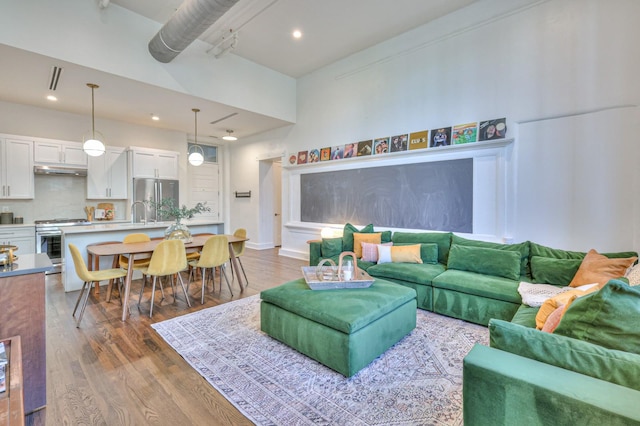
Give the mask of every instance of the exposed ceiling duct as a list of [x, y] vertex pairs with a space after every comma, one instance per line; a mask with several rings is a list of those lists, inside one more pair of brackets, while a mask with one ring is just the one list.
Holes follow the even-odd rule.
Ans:
[[149, 43], [149, 51], [154, 58], [160, 62], [167, 63], [171, 61], [233, 6], [239, 1], [237, 0], [186, 0], [152, 39]]

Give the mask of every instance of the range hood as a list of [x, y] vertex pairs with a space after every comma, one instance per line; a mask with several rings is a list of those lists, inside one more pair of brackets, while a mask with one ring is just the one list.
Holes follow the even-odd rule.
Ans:
[[35, 165], [34, 168], [34, 174], [39, 175], [67, 175], [83, 177], [87, 177], [87, 169], [55, 166], [51, 166]]

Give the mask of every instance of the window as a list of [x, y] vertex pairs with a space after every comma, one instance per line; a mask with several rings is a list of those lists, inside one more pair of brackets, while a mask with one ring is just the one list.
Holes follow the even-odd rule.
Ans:
[[[199, 147], [201, 147], [204, 153], [204, 162], [207, 163], [217, 163], [217, 147], [208, 145], [198, 144]], [[188, 143], [188, 150], [190, 150], [195, 144], [193, 143]]]

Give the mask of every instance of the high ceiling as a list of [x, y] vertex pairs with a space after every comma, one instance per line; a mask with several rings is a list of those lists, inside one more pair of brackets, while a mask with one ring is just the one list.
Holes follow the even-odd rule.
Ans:
[[[299, 78], [322, 67], [468, 5], [478, 0], [241, 0], [201, 35], [201, 40], [211, 44], [213, 54], [220, 52], [215, 46], [223, 37], [228, 46], [230, 33], [238, 35], [235, 47], [226, 54], [239, 56], [294, 78]], [[199, 117], [199, 122], [204, 124], [199, 132], [218, 137], [222, 136], [226, 129], [233, 129], [239, 138], [282, 126], [284, 122], [153, 86], [31, 53], [0, 44], [0, 55], [4, 58], [0, 74], [0, 100], [54, 109], [79, 114], [87, 114], [90, 91], [84, 84], [91, 81], [109, 81], [110, 92], [96, 92], [96, 116], [131, 123], [193, 133], [193, 116], [185, 113], [195, 106], [206, 104], [207, 117]], [[162, 24], [166, 22], [181, 4], [182, 0], [97, 0], [96, 7], [122, 7]], [[64, 85], [70, 88], [63, 103], [43, 103], [42, 83], [43, 75], [48, 75], [53, 65], [64, 66]], [[241, 113], [220, 123], [209, 125], [211, 121], [230, 115], [235, 112]], [[303, 33], [301, 39], [294, 39], [291, 34], [294, 29], [298, 29]], [[154, 123], [150, 120], [150, 112], [160, 115], [162, 120]], [[150, 40], [136, 40], [138, 42], [147, 44]]]

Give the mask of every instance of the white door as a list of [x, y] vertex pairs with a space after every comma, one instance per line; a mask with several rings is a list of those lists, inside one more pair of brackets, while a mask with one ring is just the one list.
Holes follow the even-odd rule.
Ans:
[[274, 244], [277, 248], [281, 246], [282, 213], [282, 180], [281, 176], [282, 172], [282, 165], [280, 161], [274, 161], [272, 166], [273, 172], [273, 198], [274, 220], [273, 226], [274, 238]]

